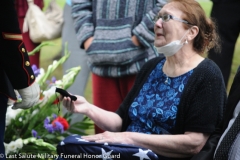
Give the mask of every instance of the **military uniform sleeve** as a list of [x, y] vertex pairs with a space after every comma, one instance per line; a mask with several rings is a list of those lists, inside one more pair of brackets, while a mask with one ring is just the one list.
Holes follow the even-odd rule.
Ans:
[[0, 22], [1, 20], [0, 29], [0, 66], [0, 71], [1, 75], [0, 82], [2, 84], [0, 88], [0, 92], [7, 93], [6, 88], [4, 87], [6, 83], [11, 86], [15, 89], [20, 89], [25, 88], [31, 85], [35, 81], [35, 77], [29, 61], [29, 59], [27, 51], [22, 40], [22, 35], [20, 30], [16, 12], [14, 6], [14, 0], [0, 0]]

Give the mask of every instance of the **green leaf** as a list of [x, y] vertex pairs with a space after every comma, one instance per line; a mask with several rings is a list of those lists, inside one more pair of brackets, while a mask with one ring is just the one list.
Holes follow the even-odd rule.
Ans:
[[56, 138], [56, 136], [52, 134], [48, 134], [43, 137], [45, 138], [52, 139]]
[[44, 46], [53, 46], [55, 45], [51, 42], [42, 42], [42, 43], [35, 48], [35, 49], [30, 52], [28, 52], [28, 55], [31, 56], [35, 54], [36, 52], [40, 51], [40, 49]]

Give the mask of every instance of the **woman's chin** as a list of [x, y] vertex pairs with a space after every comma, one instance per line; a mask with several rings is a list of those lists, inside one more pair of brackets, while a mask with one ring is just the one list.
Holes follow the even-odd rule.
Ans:
[[162, 40], [160, 41], [161, 40], [156, 40], [155, 38], [154, 45], [156, 47], [160, 47], [164, 45], [166, 44], [162, 42]]

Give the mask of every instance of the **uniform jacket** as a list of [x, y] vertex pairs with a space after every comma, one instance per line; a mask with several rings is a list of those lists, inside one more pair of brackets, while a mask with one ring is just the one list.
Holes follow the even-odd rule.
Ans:
[[[145, 62], [159, 55], [153, 46], [154, 38], [154, 33], [153, 29], [154, 27], [153, 18], [160, 10], [166, 2], [166, 0], [72, 0], [72, 15], [74, 19], [74, 23], [80, 47], [83, 47], [84, 42], [90, 37], [95, 37], [91, 45], [86, 51], [88, 55], [88, 61], [91, 71], [99, 76], [120, 77], [137, 73]], [[134, 44], [131, 38], [134, 34], [136, 36], [141, 44], [141, 47]]]
[[25, 88], [31, 85], [35, 81], [35, 77], [30, 64], [28, 55], [25, 47], [22, 40], [22, 36], [20, 31], [16, 12], [14, 6], [14, 0], [0, 0], [0, 31], [1, 32], [0, 37], [0, 94], [3, 94], [9, 97], [9, 98], [16, 99], [13, 88], [17, 90]]
[[223, 119], [221, 123], [216, 130], [209, 138], [202, 150], [198, 154], [194, 156], [191, 160], [212, 160], [216, 148], [219, 140], [221, 136], [227, 127], [229, 122], [231, 119], [235, 108], [240, 99], [240, 67], [237, 72], [230, 90], [226, 107], [226, 110], [225, 110]]

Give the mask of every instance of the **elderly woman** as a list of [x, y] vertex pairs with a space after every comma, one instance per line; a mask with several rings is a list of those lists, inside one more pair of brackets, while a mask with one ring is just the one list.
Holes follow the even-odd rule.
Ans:
[[[63, 97], [63, 105], [71, 112], [84, 114], [93, 120], [98, 126], [107, 131], [100, 134], [86, 136], [82, 136], [80, 141], [94, 142], [97, 145], [106, 143], [111, 146], [110, 144], [127, 144], [150, 149], [142, 152], [152, 151], [157, 154], [158, 159], [188, 159], [193, 155], [199, 152], [212, 132], [221, 120], [226, 99], [226, 95], [224, 83], [221, 72], [215, 63], [208, 59], [202, 56], [209, 48], [218, 47], [218, 36], [217, 36], [214, 23], [207, 17], [198, 2], [191, 0], [170, 0], [161, 10], [154, 19], [155, 23], [155, 46], [159, 53], [163, 53], [165, 58], [155, 58], [146, 63], [142, 68], [131, 91], [115, 113], [103, 110], [87, 102], [84, 97], [77, 96], [77, 101], [71, 101], [69, 97]], [[70, 141], [62, 141], [58, 147], [58, 154], [68, 154], [72, 153], [69, 145], [75, 142]], [[86, 152], [83, 148], [79, 153]], [[83, 147], [84, 143], [77, 145]], [[115, 149], [111, 149], [111, 154], [114, 150]], [[140, 155], [140, 148], [139, 153], [134, 155]]]

